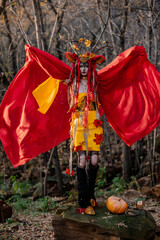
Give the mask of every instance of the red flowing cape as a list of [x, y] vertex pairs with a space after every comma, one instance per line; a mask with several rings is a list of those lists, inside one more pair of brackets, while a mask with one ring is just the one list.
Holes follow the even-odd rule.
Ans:
[[69, 122], [70, 116], [68, 112], [69, 108], [67, 98], [67, 86], [61, 83], [60, 84], [58, 93], [51, 107], [45, 115], [37, 111], [38, 107], [37, 103], [32, 94], [32, 92], [36, 87], [50, 76], [54, 78], [63, 80], [69, 78], [71, 69], [68, 65], [51, 55], [33, 47], [26, 46], [26, 54], [27, 56], [25, 65], [18, 73], [10, 85], [4, 97], [0, 107], [0, 138], [3, 144], [4, 149], [9, 159], [14, 167], [25, 164], [25, 163], [39, 154], [44, 152], [59, 144], [61, 142], [69, 138], [70, 125]]
[[[70, 124], [69, 125], [70, 115], [68, 112], [67, 91], [67, 86], [61, 83], [55, 100], [45, 115], [37, 111], [38, 106], [31, 92], [49, 77], [51, 77], [62, 80], [70, 78], [71, 67], [49, 54], [33, 47], [26, 46], [27, 59], [25, 65], [18, 73], [7, 90], [0, 107], [0, 137], [7, 155], [14, 167], [22, 165], [39, 154], [45, 152], [68, 138], [69, 138]], [[144, 47], [135, 46], [122, 53], [112, 62], [97, 73], [98, 93], [100, 102], [110, 124], [121, 138], [129, 145], [139, 140], [159, 125], [160, 119], [160, 113], [159, 109], [160, 101], [160, 74], [153, 65], [149, 62]]]
[[143, 46], [135, 46], [120, 54], [115, 60], [108, 65], [102, 69], [98, 71], [98, 91], [100, 103], [101, 103], [104, 110], [106, 116], [110, 124], [117, 133], [129, 146], [135, 142], [139, 140], [148, 134], [158, 126], [160, 122], [160, 73], [157, 71], [155, 66], [148, 61], [147, 57], [146, 52]]

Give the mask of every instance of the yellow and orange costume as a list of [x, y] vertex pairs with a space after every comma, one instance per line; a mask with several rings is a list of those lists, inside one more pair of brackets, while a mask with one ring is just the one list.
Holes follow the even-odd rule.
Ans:
[[79, 93], [78, 98], [78, 102], [76, 111], [74, 112], [72, 116], [71, 129], [72, 137], [73, 141], [74, 151], [100, 151], [100, 144], [103, 139], [103, 135], [102, 122], [99, 120], [97, 120], [96, 112], [95, 108], [95, 104], [94, 100], [90, 100], [90, 109], [88, 113], [87, 120], [87, 128], [85, 129], [83, 124], [84, 120], [86, 101], [86, 93]]

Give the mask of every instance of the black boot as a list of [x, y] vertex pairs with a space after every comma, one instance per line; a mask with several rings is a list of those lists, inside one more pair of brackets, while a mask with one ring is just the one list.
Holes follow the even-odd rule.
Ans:
[[90, 204], [89, 194], [88, 187], [87, 177], [86, 173], [85, 168], [83, 168], [77, 167], [77, 173], [78, 189], [78, 203], [81, 209], [82, 208], [87, 208]]
[[88, 171], [88, 176], [89, 192], [89, 198], [92, 199], [96, 200], [94, 193], [95, 188], [95, 184], [98, 170], [99, 168], [98, 164], [94, 166], [90, 163]]

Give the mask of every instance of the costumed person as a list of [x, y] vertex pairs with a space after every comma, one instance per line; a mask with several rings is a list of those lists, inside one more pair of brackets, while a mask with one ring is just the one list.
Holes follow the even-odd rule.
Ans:
[[[67, 58], [72, 62], [72, 68], [57, 58], [37, 48], [26, 45], [26, 62], [23, 68], [19, 71], [9, 87], [4, 97], [0, 106], [0, 137], [5, 151], [13, 166], [17, 167], [24, 164], [38, 155], [49, 150], [63, 141], [71, 137], [71, 150], [77, 151], [79, 156], [79, 165], [77, 169], [78, 180], [79, 200], [80, 207], [86, 209], [90, 206], [90, 199], [95, 200], [94, 191], [95, 180], [98, 168], [97, 161], [97, 153], [103, 138], [101, 124], [98, 116], [104, 112], [110, 125], [123, 140], [129, 146], [144, 137], [156, 128], [160, 122], [160, 74], [154, 65], [149, 62], [146, 52], [143, 46], [135, 46], [130, 48], [123, 52], [107, 66], [96, 72], [96, 64], [104, 60], [104, 56], [97, 56], [92, 52], [81, 56], [70, 53], [66, 53]], [[85, 167], [86, 160], [91, 152], [89, 180], [89, 185], [87, 185]], [[86, 71], [83, 77], [83, 69], [88, 67], [87, 80], [82, 77], [86, 78]], [[64, 84], [66, 79], [70, 79], [67, 85]], [[70, 171], [72, 159], [70, 156]], [[93, 208], [88, 212], [92, 214]], [[88, 190], [88, 194], [84, 195]]]
[[[102, 122], [100, 119], [99, 106], [98, 98], [96, 90], [96, 79], [97, 75], [96, 70], [96, 65], [104, 61], [106, 59], [102, 56], [96, 56], [92, 53], [90, 54], [89, 52], [80, 56], [70, 53], [66, 53], [67, 58], [73, 64], [72, 73], [70, 80], [68, 84], [68, 92], [70, 107], [70, 111], [72, 112], [71, 133], [71, 150], [74, 149], [78, 154], [77, 180], [78, 182], [78, 202], [80, 207], [77, 212], [95, 215], [94, 207], [97, 205], [94, 192], [95, 187], [95, 183], [99, 167], [97, 163], [98, 157], [98, 153], [100, 150], [100, 144], [103, 139], [103, 135]], [[87, 159], [90, 159], [87, 174], [86, 171], [86, 163]], [[72, 160], [70, 162], [70, 168], [71, 170]], [[72, 158], [72, 152], [70, 157]]]

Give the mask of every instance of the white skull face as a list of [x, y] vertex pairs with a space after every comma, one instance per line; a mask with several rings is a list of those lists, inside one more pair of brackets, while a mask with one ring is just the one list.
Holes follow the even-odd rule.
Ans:
[[81, 76], [87, 76], [88, 72], [88, 62], [84, 63], [81, 62], [80, 64], [80, 68]]

